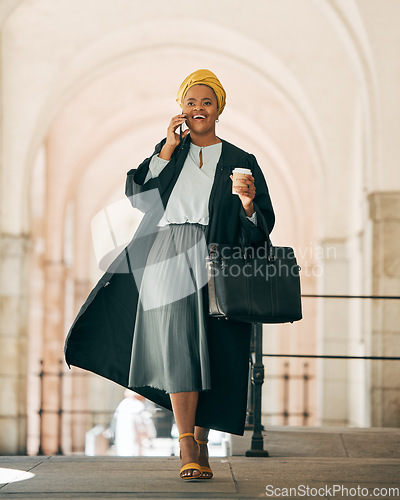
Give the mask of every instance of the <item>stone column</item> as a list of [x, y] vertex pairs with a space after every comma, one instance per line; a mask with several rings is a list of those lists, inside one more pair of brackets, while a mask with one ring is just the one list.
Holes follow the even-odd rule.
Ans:
[[26, 285], [28, 273], [27, 265], [29, 253], [30, 241], [26, 235], [15, 235], [2, 233], [0, 237], [0, 388], [0, 454], [26, 454], [26, 422], [27, 336], [27, 295], [28, 289]]
[[[90, 399], [89, 390], [89, 380], [90, 374], [86, 371], [73, 367], [72, 371], [70, 408], [74, 412], [71, 416], [71, 452], [84, 452], [85, 433], [91, 426], [89, 411], [89, 403]], [[74, 290], [75, 312], [74, 316], [69, 323], [72, 324], [75, 316], [86, 299], [91, 289], [91, 284], [89, 280], [83, 279], [76, 279], [74, 283]]]
[[[342, 426], [347, 425], [348, 419], [348, 368], [346, 360], [334, 359], [321, 359], [318, 365], [319, 369], [318, 384], [320, 425], [327, 425]], [[318, 353], [324, 355], [348, 355], [348, 305], [345, 299], [336, 299], [324, 298], [321, 304], [318, 334]], [[346, 248], [346, 241], [342, 239], [328, 239], [322, 243], [324, 258], [321, 294], [346, 294], [348, 279], [348, 262]]]
[[[400, 191], [394, 192], [376, 192], [369, 195], [370, 215], [372, 222], [372, 295], [400, 295]], [[372, 361], [370, 378], [371, 398], [371, 426], [388, 427], [400, 427], [400, 363], [396, 361]], [[382, 356], [400, 356], [400, 300], [373, 300], [372, 305], [371, 355]]]
[[60, 362], [63, 358], [64, 332], [64, 312], [65, 290], [65, 268], [62, 262], [58, 262], [46, 261], [44, 267], [44, 274], [45, 278], [44, 291], [44, 316], [43, 339], [43, 369], [45, 373], [43, 380], [43, 404], [44, 412], [42, 416], [42, 447], [41, 451], [45, 454], [55, 454], [58, 450], [60, 433], [58, 411], [60, 407], [59, 378], [57, 375], [60, 369]]

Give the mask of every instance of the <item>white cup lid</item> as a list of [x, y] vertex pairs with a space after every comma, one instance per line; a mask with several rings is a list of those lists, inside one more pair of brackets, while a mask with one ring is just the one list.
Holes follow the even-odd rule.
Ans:
[[249, 174], [251, 175], [252, 173], [253, 172], [249, 169], [245, 168], [236, 168], [232, 171], [236, 173]]

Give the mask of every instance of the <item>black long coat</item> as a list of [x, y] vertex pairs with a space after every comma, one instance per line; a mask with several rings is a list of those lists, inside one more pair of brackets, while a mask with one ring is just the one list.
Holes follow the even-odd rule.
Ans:
[[[125, 387], [129, 387], [128, 381], [138, 295], [137, 285], [131, 271], [144, 267], [147, 255], [157, 230], [157, 225], [189, 151], [190, 139], [189, 134], [176, 149], [169, 162], [158, 177], [144, 183], [151, 157], [145, 160], [139, 167], [128, 172], [125, 192], [133, 206], [144, 212], [143, 218], [132, 240], [116, 258], [88, 296], [70, 329], [65, 344], [65, 355], [67, 363], [96, 373]], [[254, 156], [223, 140], [222, 151], [217, 167], [209, 201], [209, 223], [206, 233], [206, 243], [219, 243], [236, 244], [244, 237], [247, 243], [264, 240], [274, 225], [274, 214], [264, 176]], [[207, 336], [210, 361], [212, 390], [200, 392], [196, 416], [196, 425], [241, 435], [244, 430], [247, 397], [251, 324], [207, 317]], [[254, 204], [257, 215], [257, 227], [247, 219], [239, 197], [231, 194], [231, 183], [230, 174], [235, 167], [250, 168], [255, 179], [256, 193]], [[149, 387], [134, 388], [134, 390], [159, 405], [171, 410], [170, 397], [165, 391]], [[150, 192], [157, 189], [163, 203], [155, 204]], [[156, 146], [154, 153], [159, 153], [166, 139]], [[206, 286], [203, 291], [207, 302]]]

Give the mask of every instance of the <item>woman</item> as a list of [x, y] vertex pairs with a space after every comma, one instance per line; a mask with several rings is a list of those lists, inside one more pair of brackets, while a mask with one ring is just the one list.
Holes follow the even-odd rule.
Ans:
[[[182, 106], [182, 113], [172, 118], [165, 138], [156, 147], [153, 155], [127, 174], [126, 193], [133, 206], [146, 213], [131, 242], [109, 267], [82, 307], [67, 337], [66, 346], [66, 363], [93, 371], [137, 392], [158, 404], [173, 410], [179, 432], [182, 464], [180, 475], [183, 479], [210, 479], [213, 474], [208, 463], [207, 440], [209, 428], [243, 435], [247, 397], [250, 324], [232, 321], [220, 321], [207, 315], [207, 293], [204, 261], [209, 243], [239, 244], [242, 240], [252, 244], [265, 240], [274, 225], [274, 215], [266, 183], [255, 157], [219, 138], [214, 127], [225, 106], [225, 91], [216, 76], [208, 70], [198, 70], [187, 77], [179, 88], [177, 101]], [[247, 175], [247, 183], [232, 193], [232, 170], [236, 167], [250, 168], [252, 175]], [[181, 136], [176, 132], [185, 122], [188, 128]]]

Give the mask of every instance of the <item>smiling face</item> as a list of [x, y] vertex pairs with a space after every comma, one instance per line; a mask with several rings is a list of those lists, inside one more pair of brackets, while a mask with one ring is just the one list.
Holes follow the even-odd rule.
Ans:
[[186, 124], [191, 131], [197, 134], [208, 134], [214, 132], [215, 134], [215, 123], [218, 117], [218, 104], [216, 96], [213, 90], [208, 86], [198, 84], [200, 85], [195, 85], [188, 90], [183, 100], [182, 113], [186, 114]]

